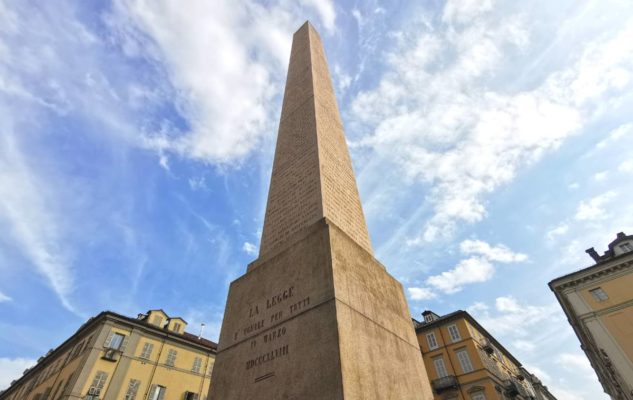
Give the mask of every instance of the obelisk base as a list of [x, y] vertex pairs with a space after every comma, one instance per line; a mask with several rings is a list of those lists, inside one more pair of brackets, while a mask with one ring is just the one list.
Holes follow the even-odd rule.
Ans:
[[325, 218], [303, 232], [304, 236], [288, 248], [268, 258], [258, 260], [251, 265], [248, 273], [233, 282], [230, 288], [210, 392], [210, 400], [265, 400], [358, 399], [431, 400], [432, 395], [401, 285], [373, 257]]

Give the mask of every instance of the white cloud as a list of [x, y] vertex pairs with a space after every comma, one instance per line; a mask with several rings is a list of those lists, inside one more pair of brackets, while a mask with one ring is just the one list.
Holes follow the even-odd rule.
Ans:
[[620, 172], [631, 173], [633, 172], [633, 161], [629, 160], [622, 162], [618, 167], [618, 169]]
[[569, 229], [569, 225], [565, 223], [561, 223], [555, 227], [551, 228], [546, 234], [547, 239], [551, 241], [555, 239], [556, 237], [561, 236], [567, 233]]
[[575, 190], [579, 188], [581, 186], [576, 182], [569, 184], [568, 187], [570, 190]]
[[602, 171], [594, 174], [593, 178], [597, 181], [604, 181], [608, 176], [608, 171]]
[[480, 307], [471, 311], [480, 323], [494, 335], [502, 335], [512, 333], [518, 336], [528, 336], [529, 332], [528, 328], [544, 323], [560, 313], [559, 305], [554, 303], [544, 306], [538, 306], [521, 304], [514, 296], [501, 296], [496, 298], [495, 303], [495, 313], [490, 312], [488, 308]]
[[479, 283], [487, 281], [491, 279], [494, 273], [495, 269], [491, 262], [511, 263], [520, 262], [527, 260], [527, 255], [520, 253], [516, 253], [503, 245], [492, 246], [484, 241], [467, 239], [461, 242], [460, 247], [460, 252], [471, 257], [461, 260], [454, 268], [436, 275], [429, 277], [425, 282], [430, 286], [449, 294], [458, 292], [467, 284]]
[[1, 107], [0, 114], [5, 116], [0, 122], [0, 190], [0, 221], [4, 221], [5, 233], [10, 234], [10, 240], [18, 246], [26, 257], [45, 278], [67, 309], [74, 311], [69, 299], [73, 289], [74, 281], [70, 256], [64, 246], [64, 231], [62, 220], [55, 212], [57, 197], [46, 180], [37, 175], [26, 160], [14, 133], [10, 117]]
[[409, 293], [412, 300], [427, 300], [436, 298], [437, 296], [431, 289], [423, 287], [411, 287], [407, 289]]
[[582, 354], [563, 353], [557, 356], [556, 362], [563, 367], [571, 371], [581, 371], [587, 373], [593, 373], [593, 370], [589, 361], [586, 356]]
[[9, 302], [13, 300], [12, 298], [5, 294], [1, 292], [0, 293], [0, 303], [5, 302]]
[[335, 27], [336, 14], [334, 4], [332, 0], [301, 0], [300, 2], [305, 5], [311, 7], [315, 9], [319, 15], [323, 25], [330, 34], [334, 31]]
[[9, 386], [10, 382], [21, 377], [24, 370], [33, 366], [36, 362], [35, 360], [24, 358], [14, 358], [0, 357], [0, 390], [6, 389]]
[[[532, 341], [524, 340], [518, 339], [520, 340], [514, 340], [512, 343], [512, 347], [520, 350], [528, 352], [532, 351], [536, 348], [536, 344]], [[542, 370], [534, 371], [528, 368], [530, 371], [540, 377], [543, 377], [543, 375], [546, 375]]]
[[249, 242], [244, 242], [242, 249], [243, 251], [250, 255], [256, 255], [257, 248], [256, 245], [253, 244]]
[[251, 153], [274, 128], [278, 113], [278, 103], [273, 99], [281, 92], [284, 72], [289, 56], [292, 34], [314, 10], [329, 33], [335, 29], [335, 10], [332, 1], [303, 0], [299, 4], [282, 1], [273, 2], [265, 6], [256, 1], [246, 0], [240, 2], [192, 0], [184, 8], [180, 3], [168, 0], [149, 2], [138, 0], [121, 0], [116, 2], [112, 13], [107, 19], [117, 41], [130, 57], [150, 59], [162, 66], [173, 89], [168, 95], [174, 99], [178, 112], [186, 118], [189, 127], [185, 130], [170, 126], [147, 134], [143, 145], [160, 153], [168, 152], [212, 163], [224, 164], [238, 162]]
[[[405, 182], [420, 182], [430, 187], [419, 208], [432, 209], [432, 216], [423, 215], [422, 229], [406, 242], [413, 246], [452, 236], [459, 222], [477, 223], [486, 216], [485, 196], [513, 180], [520, 170], [540, 159], [543, 154], [556, 148], [569, 137], [580, 132], [586, 121], [603, 105], [602, 96], [624, 93], [633, 70], [633, 24], [598, 37], [575, 51], [577, 56], [569, 67], [539, 72], [541, 79], [519, 89], [512, 57], [524, 51], [531, 38], [526, 21], [519, 15], [499, 15], [492, 2], [446, 2], [444, 20], [460, 23], [446, 27], [428, 27], [423, 18], [403, 33], [392, 53], [387, 55], [388, 69], [374, 89], [360, 92], [353, 103], [352, 114], [356, 123], [373, 133], [359, 142], [384, 164], [393, 163], [402, 172]], [[512, 81], [504, 82], [494, 79], [499, 74], [506, 74], [510, 68]]]
[[462, 260], [452, 269], [430, 277], [426, 281], [427, 284], [437, 289], [449, 294], [455, 293], [462, 290], [463, 286], [468, 284], [485, 282], [492, 278], [494, 271], [494, 267], [486, 259], [479, 257], [473, 257]]
[[607, 212], [604, 207], [618, 194], [614, 191], [609, 191], [586, 201], [582, 201], [578, 207], [574, 218], [579, 221], [594, 220], [603, 219], [607, 217]]
[[460, 245], [460, 251], [465, 254], [475, 254], [480, 255], [491, 261], [495, 261], [505, 263], [509, 263], [526, 261], [528, 257], [525, 254], [512, 252], [510, 249], [503, 245], [492, 246], [484, 241], [478, 240], [463, 240]]
[[476, 17], [481, 15], [491, 10], [493, 5], [493, 0], [448, 0], [445, 5], [442, 18], [446, 22], [453, 22], [464, 23], [469, 22]]
[[617, 141], [632, 132], [633, 132], [633, 123], [628, 123], [619, 126], [611, 131], [608, 135], [607, 138], [599, 142], [596, 146], [599, 149], [605, 148], [605, 147], [613, 142]]

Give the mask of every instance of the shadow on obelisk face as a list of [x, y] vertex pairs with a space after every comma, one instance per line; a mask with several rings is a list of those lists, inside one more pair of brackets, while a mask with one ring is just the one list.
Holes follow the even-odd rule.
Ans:
[[231, 283], [212, 380], [210, 396], [211, 400], [334, 399], [433, 399], [402, 287], [374, 258], [323, 48], [318, 34], [307, 21], [294, 35], [259, 257], [249, 265], [247, 273]]

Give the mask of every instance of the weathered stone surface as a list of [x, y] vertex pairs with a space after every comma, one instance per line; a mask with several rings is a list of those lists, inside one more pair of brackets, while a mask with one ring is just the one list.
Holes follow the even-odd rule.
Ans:
[[312, 27], [307, 23], [295, 34], [283, 107], [259, 258], [248, 266], [247, 274], [231, 282], [213, 375], [210, 396], [211, 400], [316, 400], [358, 399], [430, 400], [432, 395], [402, 287], [373, 256], [349, 155], [320, 39]]
[[340, 118], [323, 48], [318, 34], [310, 24], [306, 23], [294, 35], [274, 162], [260, 249], [260, 256], [276, 251], [288, 243], [297, 232], [324, 217], [331, 220], [371, 254], [372, 249]]

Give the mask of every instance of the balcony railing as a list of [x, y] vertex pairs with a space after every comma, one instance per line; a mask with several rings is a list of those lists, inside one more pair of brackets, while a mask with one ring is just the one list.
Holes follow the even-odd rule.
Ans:
[[528, 398], [530, 395], [523, 385], [514, 379], [509, 379], [504, 381], [504, 391], [507, 396], [511, 398], [514, 398], [520, 395], [523, 398]]
[[444, 377], [433, 380], [432, 383], [433, 390], [438, 394], [447, 391], [452, 390], [456, 390], [460, 387], [457, 379], [454, 375], [449, 375]]

